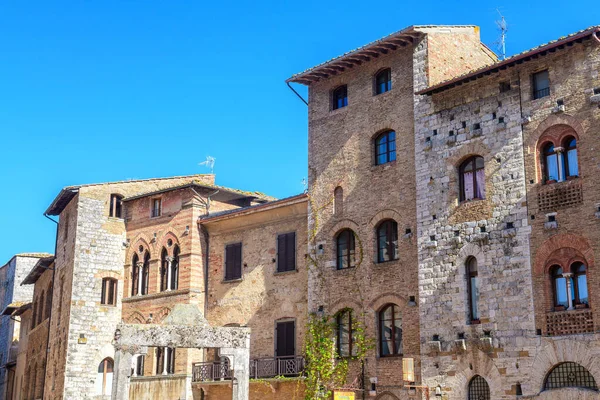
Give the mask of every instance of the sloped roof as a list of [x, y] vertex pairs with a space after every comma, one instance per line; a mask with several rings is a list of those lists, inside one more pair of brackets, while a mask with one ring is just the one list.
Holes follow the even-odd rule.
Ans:
[[54, 256], [47, 256], [49, 257], [40, 258], [29, 273], [24, 279], [21, 284], [22, 285], [34, 284], [43, 273], [48, 269], [49, 269], [50, 265], [54, 262], [55, 258]]
[[412, 25], [353, 50], [345, 53], [304, 71], [293, 75], [286, 82], [294, 82], [307, 85], [311, 83], [338, 73], [342, 72], [346, 69], [378, 57], [381, 54], [387, 54], [389, 51], [414, 44], [419, 39], [426, 34], [419, 29], [473, 28], [477, 27], [474, 25]]
[[418, 95], [429, 95], [441, 92], [446, 90], [497, 72], [548, 54], [583, 41], [597, 34], [600, 30], [600, 26], [593, 26], [586, 29], [573, 33], [569, 35], [538, 46], [495, 63], [466, 73], [454, 78], [432, 86], [417, 92]]
[[256, 212], [265, 211], [271, 209], [301, 202], [308, 200], [308, 195], [304, 193], [285, 198], [272, 201], [261, 204], [245, 207], [211, 213], [200, 217], [198, 221], [199, 223], [212, 222], [219, 220], [248, 214]]

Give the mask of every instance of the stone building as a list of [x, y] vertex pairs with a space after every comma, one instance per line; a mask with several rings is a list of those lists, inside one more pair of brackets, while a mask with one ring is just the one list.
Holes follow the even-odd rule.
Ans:
[[417, 208], [414, 145], [414, 122], [415, 92], [429, 81], [436, 82], [497, 61], [495, 55], [480, 42], [478, 28], [473, 26], [412, 26], [296, 75], [287, 81], [308, 85], [310, 210], [309, 214], [310, 250], [316, 262], [310, 267], [308, 305], [309, 312], [321, 312], [335, 319], [338, 325], [337, 344], [339, 356], [347, 356], [357, 351], [354, 337], [357, 323], [363, 327], [366, 336], [376, 339], [375, 348], [368, 350], [364, 370], [356, 361], [352, 362], [348, 385], [362, 395], [360, 390], [375, 382], [379, 398], [418, 398], [417, 387], [422, 382], [419, 317], [419, 293], [417, 253]]
[[11, 398], [15, 392], [15, 386], [19, 382], [15, 380], [17, 356], [19, 349], [19, 343], [21, 324], [19, 319], [13, 317], [12, 313], [32, 300], [33, 290], [32, 286], [20, 286], [21, 282], [40, 258], [50, 256], [45, 253], [22, 253], [14, 256], [4, 266], [0, 267], [0, 303], [1, 313], [0, 317], [0, 395], [4, 398]]
[[598, 255], [598, 206], [600, 202], [598, 165], [593, 151], [597, 143], [600, 93], [598, 28], [593, 27], [442, 83], [431, 82], [420, 92], [415, 108], [415, 155], [416, 163], [422, 370], [424, 383], [448, 399], [513, 399], [517, 396], [544, 399], [599, 399], [597, 381], [600, 373], [596, 360], [600, 351], [596, 285], [598, 280], [594, 260]]

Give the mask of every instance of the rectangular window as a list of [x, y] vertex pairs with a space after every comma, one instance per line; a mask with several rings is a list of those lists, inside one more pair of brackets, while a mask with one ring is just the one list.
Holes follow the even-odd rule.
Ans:
[[290, 233], [282, 234], [278, 235], [277, 250], [277, 272], [292, 271], [296, 269], [296, 235], [295, 231]]
[[102, 285], [101, 304], [108, 305], [116, 305], [117, 289], [117, 280], [110, 278], [104, 278], [102, 281]]
[[533, 98], [536, 99], [542, 98], [548, 96], [550, 93], [550, 88], [549, 75], [548, 70], [544, 70], [539, 72], [532, 75], [533, 94]]
[[241, 279], [242, 275], [242, 243], [234, 243], [226, 246], [225, 251], [225, 280], [232, 280]]
[[289, 357], [295, 355], [295, 321], [286, 321], [284, 322], [276, 322], [276, 344], [275, 349], [276, 353], [276, 357]]
[[161, 199], [153, 199], [152, 202], [152, 209], [151, 216], [153, 217], [157, 217], [161, 216]]
[[122, 201], [123, 197], [117, 194], [111, 194], [110, 199], [110, 211], [109, 216], [111, 217], [118, 218], [122, 218]]

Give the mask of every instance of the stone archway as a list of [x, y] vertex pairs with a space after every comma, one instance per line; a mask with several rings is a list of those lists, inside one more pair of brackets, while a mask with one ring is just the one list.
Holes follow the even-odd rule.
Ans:
[[147, 354], [149, 347], [194, 348], [220, 348], [220, 354], [229, 358], [233, 372], [233, 381], [232, 400], [248, 400], [249, 386], [249, 364], [250, 328], [232, 327], [211, 327], [201, 313], [197, 305], [189, 304], [178, 304], [161, 324], [130, 324], [120, 323], [115, 332], [114, 344], [115, 350], [112, 400], [128, 400], [130, 381], [132, 357], [139, 354]]

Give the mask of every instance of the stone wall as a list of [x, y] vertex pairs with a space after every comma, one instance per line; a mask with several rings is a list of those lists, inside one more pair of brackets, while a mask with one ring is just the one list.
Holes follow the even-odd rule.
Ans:
[[[270, 380], [251, 380], [250, 385], [249, 400], [277, 400], [281, 399], [294, 400], [304, 400], [304, 382], [300, 379], [291, 379], [286, 381]], [[193, 400], [223, 400], [231, 398], [231, 386], [230, 382], [222, 382], [218, 383], [213, 383], [209, 385], [193, 384]], [[204, 389], [204, 396], [203, 398], [201, 392]]]

